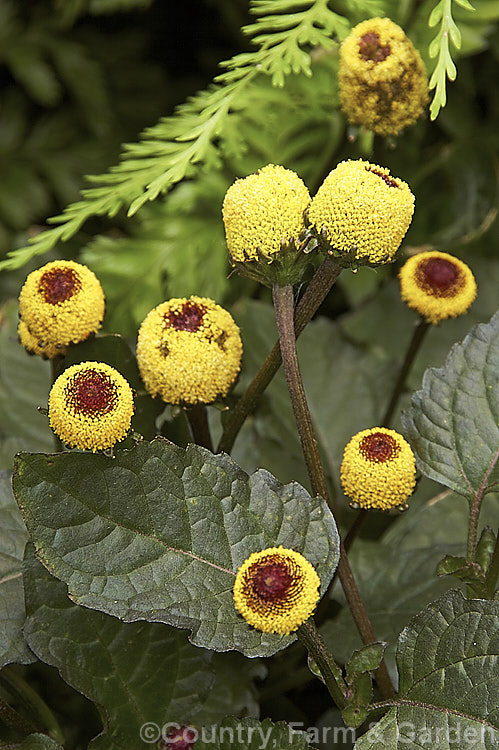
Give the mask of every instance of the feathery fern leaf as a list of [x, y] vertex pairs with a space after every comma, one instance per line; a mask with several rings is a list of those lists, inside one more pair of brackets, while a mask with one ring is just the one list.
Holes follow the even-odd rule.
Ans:
[[449, 40], [458, 51], [461, 47], [461, 33], [452, 16], [452, 2], [468, 10], [475, 10], [468, 0], [440, 0], [429, 15], [428, 26], [433, 27], [440, 23], [440, 27], [438, 33], [431, 43], [429, 49], [429, 54], [432, 59], [437, 58], [429, 83], [430, 90], [435, 88], [435, 94], [430, 106], [430, 115], [432, 120], [436, 119], [439, 112], [446, 104], [446, 77], [451, 81], [455, 80], [457, 72], [451, 53]]
[[135, 214], [145, 202], [155, 199], [186, 176], [191, 176], [200, 165], [209, 169], [221, 168], [221, 151], [241, 148], [241, 144], [230, 142], [237, 130], [229, 117], [237, 115], [246, 107], [245, 94], [250, 83], [261, 74], [269, 75], [274, 85], [281, 86], [289, 73], [311, 75], [311, 59], [307, 47], [321, 46], [327, 49], [334, 45], [333, 34], [341, 40], [349, 31], [349, 21], [328, 8], [327, 0], [253, 0], [250, 10], [258, 19], [244, 30], [258, 47], [256, 51], [238, 55], [221, 66], [225, 68], [210, 88], [196, 95], [179, 107], [173, 116], [161, 119], [157, 125], [144, 131], [140, 143], [125, 146], [121, 162], [106, 174], [87, 178], [95, 186], [82, 191], [82, 200], [69, 205], [62, 214], [48, 221], [56, 226], [34, 237], [33, 244], [10, 253], [10, 257], [0, 263], [0, 268], [18, 268], [34, 256], [48, 251], [59, 241], [65, 241], [75, 234], [89, 217], [100, 215], [115, 216], [121, 208], [126, 207], [129, 215]]

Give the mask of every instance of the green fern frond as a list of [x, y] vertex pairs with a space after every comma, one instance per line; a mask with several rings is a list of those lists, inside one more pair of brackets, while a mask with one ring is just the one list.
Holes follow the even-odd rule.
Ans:
[[450, 42], [458, 51], [461, 47], [461, 33], [452, 16], [452, 2], [468, 10], [474, 11], [475, 9], [468, 0], [440, 0], [429, 15], [428, 24], [430, 28], [436, 26], [440, 21], [440, 27], [438, 33], [429, 46], [429, 54], [432, 59], [437, 58], [436, 63], [431, 75], [429, 85], [430, 90], [435, 89], [435, 94], [430, 106], [430, 119], [435, 120], [440, 110], [446, 103], [446, 77], [451, 81], [455, 80], [457, 73], [456, 67], [453, 61], [450, 49]]
[[289, 73], [311, 75], [311, 59], [307, 48], [319, 46], [329, 48], [334, 44], [333, 35], [341, 39], [349, 32], [349, 20], [329, 10], [327, 0], [253, 0], [250, 9], [257, 20], [244, 31], [258, 47], [254, 52], [238, 55], [221, 66], [225, 68], [210, 88], [198, 94], [179, 107], [173, 116], [161, 119], [158, 124], [144, 132], [139, 143], [126, 145], [120, 163], [105, 174], [87, 178], [95, 186], [82, 191], [82, 200], [69, 205], [61, 215], [51, 218], [48, 223], [58, 225], [34, 237], [31, 245], [12, 252], [9, 258], [0, 263], [0, 269], [16, 269], [34, 256], [44, 253], [74, 235], [89, 217], [106, 215], [113, 218], [124, 206], [132, 216], [147, 202], [155, 199], [185, 177], [190, 177], [202, 164], [205, 169], [220, 169], [222, 154], [239, 146], [230, 142], [237, 130], [232, 121], [245, 107], [244, 95], [248, 87], [260, 74], [269, 75], [274, 86], [281, 86]]

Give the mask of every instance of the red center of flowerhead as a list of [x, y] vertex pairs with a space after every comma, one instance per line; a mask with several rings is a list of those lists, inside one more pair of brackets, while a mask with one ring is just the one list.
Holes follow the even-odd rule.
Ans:
[[292, 583], [292, 576], [284, 563], [280, 562], [270, 562], [263, 565], [259, 564], [252, 578], [252, 588], [263, 601], [275, 602], [285, 597]]
[[49, 304], [56, 305], [69, 299], [81, 289], [81, 280], [77, 273], [71, 268], [53, 268], [43, 273], [38, 284], [38, 292], [43, 295], [45, 301]]
[[173, 327], [175, 329], [180, 331], [197, 332], [202, 325], [203, 319], [206, 312], [206, 307], [188, 299], [180, 308], [169, 311], [164, 316], [165, 323], [167, 328]]
[[380, 432], [370, 434], [362, 438], [359, 447], [360, 451], [364, 458], [371, 462], [382, 463], [393, 459], [398, 455], [400, 448], [393, 436]]
[[359, 54], [365, 61], [369, 60], [377, 63], [383, 61], [392, 53], [389, 45], [384, 46], [380, 44], [380, 38], [378, 33], [374, 32], [368, 32], [359, 39]]
[[161, 744], [161, 747], [171, 750], [190, 750], [194, 744], [197, 738], [197, 734], [193, 728], [188, 726], [182, 726], [178, 728], [172, 727], [167, 733]]
[[94, 370], [88, 369], [76, 373], [66, 387], [66, 402], [75, 413], [98, 417], [112, 410], [117, 402], [117, 392], [115, 384], [106, 373]]
[[382, 172], [371, 167], [366, 167], [366, 170], [378, 176], [390, 187], [399, 187], [399, 186], [396, 180], [388, 175], [387, 175]]
[[459, 269], [455, 264], [445, 258], [435, 257], [420, 261], [417, 271], [417, 280], [419, 284], [424, 290], [433, 295], [438, 297], [453, 296], [460, 288], [462, 279]]

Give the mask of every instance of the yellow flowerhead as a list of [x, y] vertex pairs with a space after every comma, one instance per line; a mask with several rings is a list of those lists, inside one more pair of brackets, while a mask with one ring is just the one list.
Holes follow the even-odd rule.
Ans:
[[233, 592], [235, 607], [249, 624], [264, 632], [271, 633], [289, 634], [294, 631], [308, 619], [314, 611], [319, 597], [320, 580], [313, 566], [298, 552], [278, 546], [251, 554], [239, 568], [237, 574]]
[[361, 125], [381, 135], [396, 135], [405, 127], [415, 122], [422, 113], [428, 101], [428, 81], [422, 58], [402, 29], [387, 18], [371, 18], [355, 26], [340, 47], [339, 87], [341, 107], [350, 122]]
[[396, 431], [382, 427], [362, 430], [354, 436], [345, 448], [341, 468], [341, 481], [344, 492], [355, 504], [364, 509], [374, 508], [384, 510], [403, 506], [415, 488], [415, 459], [411, 448], [405, 439]]
[[210, 299], [193, 296], [188, 299], [176, 298], [160, 304], [147, 315], [139, 330], [137, 348], [137, 360], [143, 382], [150, 395], [161, 397], [167, 403], [182, 404], [211, 403], [219, 397], [225, 397], [239, 374], [242, 352], [242, 345], [238, 327], [229, 313]]
[[49, 395], [48, 414], [51, 427], [62, 442], [71, 447], [95, 451], [108, 449], [126, 437], [129, 432], [134, 411], [134, 398], [132, 389], [126, 379], [117, 371], [106, 363], [92, 362], [84, 362], [67, 368], [55, 381]]
[[28, 275], [19, 297], [19, 315], [30, 334], [45, 346], [65, 346], [83, 341], [100, 328], [105, 313], [105, 299], [100, 283], [93, 272], [85, 266], [72, 261], [57, 260], [49, 263]]
[[437, 251], [431, 251], [418, 254], [410, 258], [400, 270], [399, 275], [402, 298], [408, 306], [418, 311], [427, 322], [435, 324], [444, 319], [458, 316], [468, 311], [476, 296], [477, 288], [473, 274], [467, 265], [460, 260], [448, 254]]
[[360, 159], [341, 162], [325, 179], [311, 203], [308, 213], [309, 224], [330, 243], [332, 253], [342, 255], [355, 264], [378, 265], [392, 261], [410, 225], [414, 209], [414, 197], [406, 183], [396, 177], [392, 177], [387, 169]]
[[45, 359], [53, 359], [58, 356], [63, 356], [66, 352], [66, 347], [48, 342], [42, 340], [42, 341], [32, 335], [23, 320], [19, 320], [18, 331], [19, 341], [24, 348], [31, 354], [35, 354], [41, 356]]
[[241, 273], [268, 284], [276, 280], [282, 283], [294, 283], [302, 278], [304, 266], [309, 264], [309, 257], [302, 251], [308, 240], [305, 230], [304, 213], [311, 201], [308, 189], [296, 173], [283, 167], [270, 164], [245, 178], [236, 180], [226, 193], [222, 211], [228, 249], [232, 265]]

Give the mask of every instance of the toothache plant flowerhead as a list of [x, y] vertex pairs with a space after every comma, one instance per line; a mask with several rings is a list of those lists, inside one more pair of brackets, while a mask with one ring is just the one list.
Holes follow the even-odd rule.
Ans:
[[67, 347], [60, 344], [56, 344], [42, 340], [32, 335], [24, 321], [20, 319], [17, 330], [20, 343], [28, 353], [40, 356], [45, 359], [53, 359], [59, 356], [65, 355], [67, 351]]
[[312, 201], [307, 215], [309, 224], [320, 237], [330, 245], [330, 252], [338, 261], [350, 265], [381, 265], [392, 261], [410, 225], [414, 210], [414, 196], [406, 183], [397, 177], [391, 176], [388, 169], [360, 159], [341, 162], [325, 179]]
[[310, 203], [309, 191], [301, 179], [295, 172], [278, 165], [269, 164], [253, 174], [235, 181], [226, 192], [222, 209], [227, 245], [232, 265], [241, 273], [268, 284], [278, 281], [293, 283], [302, 277], [304, 267], [310, 262], [305, 249], [309, 239], [304, 220], [304, 213]]
[[400, 27], [387, 18], [370, 18], [354, 27], [340, 47], [339, 88], [341, 108], [351, 123], [360, 125], [382, 136], [396, 135], [406, 127], [412, 124], [421, 116], [428, 101], [428, 80], [423, 61], [419, 53]]
[[411, 448], [403, 436], [393, 430], [381, 427], [364, 430], [354, 435], [345, 448], [340, 473], [343, 490], [355, 505], [363, 509], [373, 509], [386, 510], [403, 507], [415, 488], [416, 476], [415, 458]]
[[428, 251], [413, 256], [404, 264], [399, 273], [401, 296], [409, 307], [416, 310], [428, 323], [435, 324], [447, 318], [456, 317], [467, 312], [476, 297], [477, 287], [472, 271], [465, 263], [449, 254], [437, 251]]
[[260, 631], [271, 633], [290, 634], [306, 621], [313, 613], [319, 598], [320, 579], [314, 568], [306, 558], [296, 551], [278, 546], [253, 553], [238, 569], [233, 591], [235, 607], [248, 623]]
[[51, 428], [64, 444], [70, 447], [93, 451], [110, 449], [129, 434], [134, 408], [134, 393], [127, 380], [114, 368], [102, 362], [84, 362], [69, 367], [56, 379], [49, 394], [48, 413]]
[[58, 260], [49, 263], [29, 274], [21, 290], [19, 298], [19, 314], [22, 324], [19, 330], [20, 341], [29, 351], [52, 358], [63, 351], [69, 344], [83, 341], [100, 329], [105, 311], [105, 297], [99, 281], [93, 272], [84, 265], [71, 261]]
[[242, 352], [242, 345], [239, 329], [229, 312], [210, 299], [193, 296], [189, 298], [174, 298], [157, 306], [147, 315], [139, 330], [137, 346], [137, 360], [142, 379], [148, 392], [154, 396], [160, 396], [166, 403], [191, 405], [199, 403], [210, 404], [218, 398], [225, 397], [235, 382], [240, 371]]

